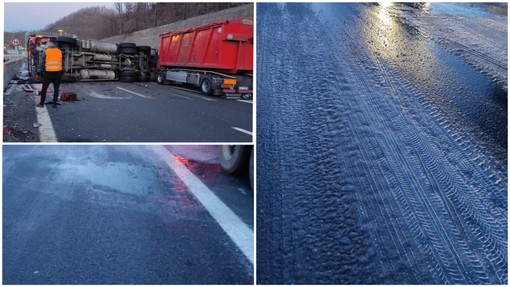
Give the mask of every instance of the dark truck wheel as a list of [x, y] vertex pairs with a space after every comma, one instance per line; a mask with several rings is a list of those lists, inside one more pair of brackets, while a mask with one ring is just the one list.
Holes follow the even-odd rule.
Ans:
[[119, 81], [122, 82], [135, 82], [137, 79], [137, 74], [135, 71], [131, 71], [127, 70], [129, 71], [120, 71], [119, 74]]
[[166, 82], [166, 75], [164, 71], [160, 71], [157, 75], [157, 83], [162, 85], [166, 84], [167, 80]]
[[236, 174], [241, 173], [247, 171], [250, 159], [251, 146], [247, 145], [222, 145], [220, 148], [220, 162], [223, 169], [228, 173], [232, 174]]
[[136, 46], [137, 51], [140, 52], [144, 52], [149, 54], [151, 50], [151, 47], [149, 46]]
[[137, 53], [137, 47], [135, 43], [120, 43], [118, 46], [118, 53], [120, 54], [133, 55]]
[[207, 95], [211, 95], [213, 90], [212, 85], [212, 80], [210, 77], [206, 76], [201, 80], [200, 87], [203, 94]]
[[136, 50], [136, 46], [137, 47], [135, 43], [121, 43], [119, 44], [118, 45], [118, 49], [125, 48], [135, 48]]

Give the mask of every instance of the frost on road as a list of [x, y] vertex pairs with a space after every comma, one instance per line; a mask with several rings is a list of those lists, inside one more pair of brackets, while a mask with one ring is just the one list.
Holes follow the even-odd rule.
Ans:
[[507, 16], [494, 13], [484, 7], [467, 4], [395, 5], [318, 3], [314, 4], [258, 3], [257, 8], [257, 134], [257, 221], [257, 283], [262, 284], [274, 283], [439, 284], [507, 284]]

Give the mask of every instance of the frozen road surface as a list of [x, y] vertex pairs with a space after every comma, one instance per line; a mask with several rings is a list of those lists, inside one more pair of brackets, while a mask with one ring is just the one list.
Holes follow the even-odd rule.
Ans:
[[[257, 8], [257, 180], [257, 283], [262, 284], [507, 284], [507, 15], [493, 12], [495, 7], [482, 7], [469, 4], [391, 5], [335, 3], [258, 3]], [[506, 11], [506, 3], [496, 7]]]
[[[249, 188], [249, 181], [227, 175], [218, 163], [218, 148], [212, 146], [200, 147], [82, 146], [75, 145], [37, 146], [3, 146], [3, 284], [253, 284], [253, 254], [245, 254], [246, 247], [253, 249], [253, 196]], [[225, 210], [219, 208], [213, 209], [203, 201], [206, 188], [225, 203], [238, 220], [237, 225], [230, 222], [229, 228], [236, 227], [245, 240], [240, 245], [219, 220]], [[202, 184], [208, 187], [201, 187], [202, 199], [196, 197], [197, 188]]]

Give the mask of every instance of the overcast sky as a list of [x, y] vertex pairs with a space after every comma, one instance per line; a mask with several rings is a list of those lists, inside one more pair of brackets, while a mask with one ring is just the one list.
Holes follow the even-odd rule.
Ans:
[[104, 6], [113, 8], [113, 2], [107, 3], [102, 2], [82, 3], [77, 2], [75, 3], [30, 3], [8, 2], [4, 2], [4, 30], [10, 32], [25, 30], [32, 31], [37, 31], [73, 12], [80, 10], [81, 8], [95, 6]]

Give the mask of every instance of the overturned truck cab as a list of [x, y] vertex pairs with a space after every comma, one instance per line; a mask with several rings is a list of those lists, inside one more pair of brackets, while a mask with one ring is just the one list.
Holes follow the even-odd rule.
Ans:
[[63, 56], [63, 80], [68, 82], [79, 81], [117, 80], [125, 82], [146, 81], [151, 80], [151, 76], [154, 77], [157, 59], [157, 52], [149, 46], [138, 46], [134, 43], [121, 43], [119, 44], [96, 40], [80, 40], [74, 35], [52, 35], [47, 33], [43, 35], [30, 35], [27, 40], [28, 62], [29, 71], [35, 81], [41, 76], [35, 72], [42, 58], [42, 54], [46, 47], [50, 37], [55, 37], [62, 52]]

